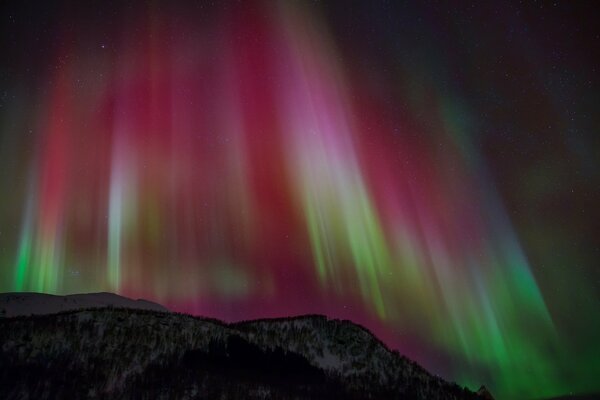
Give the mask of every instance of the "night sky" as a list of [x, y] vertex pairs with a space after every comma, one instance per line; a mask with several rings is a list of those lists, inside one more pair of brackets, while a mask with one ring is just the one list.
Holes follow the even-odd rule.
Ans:
[[152, 300], [178, 311], [230, 320], [317, 313], [362, 323], [388, 344], [433, 372], [475, 389], [485, 383], [497, 398], [539, 397], [600, 391], [600, 17], [596, 2], [467, 3], [331, 2], [205, 2], [191, 3], [2, 1], [0, 20], [0, 291], [33, 291], [59, 294], [104, 291]]

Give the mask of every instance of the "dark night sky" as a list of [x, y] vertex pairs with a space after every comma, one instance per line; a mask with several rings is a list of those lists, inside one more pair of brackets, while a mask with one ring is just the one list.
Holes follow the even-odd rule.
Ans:
[[370, 2], [69, 2], [3, 1], [0, 11], [0, 290], [63, 293], [107, 291], [154, 300], [176, 310], [231, 320], [313, 313], [352, 319], [367, 326], [388, 343], [434, 372], [475, 388], [483, 382], [500, 398], [539, 397], [600, 391], [600, 267], [600, 28], [597, 2]]

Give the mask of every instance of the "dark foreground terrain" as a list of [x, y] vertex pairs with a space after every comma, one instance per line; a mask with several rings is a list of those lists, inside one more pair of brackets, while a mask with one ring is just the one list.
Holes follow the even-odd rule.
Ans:
[[430, 374], [415, 363], [390, 350], [367, 330], [348, 321], [330, 320], [322, 316], [307, 316], [283, 319], [261, 320], [231, 324], [174, 313], [120, 308], [99, 308], [63, 312], [57, 314], [0, 318], [0, 399], [97, 398], [178, 399], [463, 399], [485, 398]]

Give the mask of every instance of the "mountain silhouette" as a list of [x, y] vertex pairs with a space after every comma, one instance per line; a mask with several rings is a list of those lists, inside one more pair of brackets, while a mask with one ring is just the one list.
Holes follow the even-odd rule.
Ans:
[[[337, 320], [318, 315], [248, 321], [228, 324], [217, 320], [151, 309], [119, 308], [112, 305], [101, 307], [76, 309], [50, 314], [28, 312], [21, 306], [21, 316], [0, 318], [0, 399], [30, 398], [35, 399], [71, 398], [194, 399], [482, 399], [488, 399], [489, 393], [475, 393], [429, 373], [417, 364], [389, 348], [366, 329], [349, 321]], [[9, 309], [4, 315], [12, 312], [6, 302], [0, 302], [0, 309]]]

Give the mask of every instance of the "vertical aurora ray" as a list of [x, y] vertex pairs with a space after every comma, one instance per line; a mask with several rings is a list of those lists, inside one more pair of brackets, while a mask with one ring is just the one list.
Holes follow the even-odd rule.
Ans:
[[61, 289], [63, 274], [62, 262], [64, 254], [63, 231], [68, 175], [70, 120], [70, 105], [69, 98], [70, 84], [66, 71], [56, 76], [57, 83], [50, 94], [50, 109], [40, 119], [43, 125], [44, 134], [39, 142], [41, 150], [39, 154], [39, 172], [31, 175], [29, 193], [23, 217], [14, 277], [16, 290], [33, 290], [41, 292], [55, 292]]
[[302, 204], [318, 275], [322, 285], [330, 284], [339, 291], [343, 267], [353, 266], [361, 296], [365, 302], [371, 302], [380, 318], [385, 318], [386, 312], [379, 282], [389, 269], [389, 254], [377, 214], [370, 199], [356, 158], [352, 136], [352, 121], [345, 117], [350, 113], [343, 107], [347, 102], [341, 89], [344, 85], [340, 70], [323, 55], [327, 53], [324, 47], [310, 47], [317, 42], [314, 31], [302, 37], [296, 33], [302, 23], [291, 16], [292, 11], [287, 11], [288, 26], [289, 65], [284, 65], [289, 81], [282, 96], [284, 106], [284, 130], [290, 132], [290, 159], [295, 161], [291, 167], [298, 175]]
[[108, 206], [107, 268], [107, 279], [110, 289], [117, 292], [121, 290], [123, 251], [123, 245], [136, 216], [136, 191], [137, 185], [135, 177], [135, 155], [128, 142], [127, 135], [128, 125], [123, 121], [117, 121], [114, 132], [115, 136], [113, 144], [111, 158]]
[[[545, 265], [569, 264], [569, 253], [540, 256], [534, 245], [549, 246], [545, 236], [532, 241], [533, 222], [515, 213], [492, 162], [500, 150], [487, 151], [484, 144], [492, 128], [482, 122], [489, 117], [462, 93], [469, 84], [454, 77], [454, 49], [433, 43], [441, 23], [412, 33], [417, 18], [402, 17], [403, 24], [375, 25], [367, 32], [339, 32], [326, 6], [283, 2], [234, 5], [197, 10], [181, 4], [154, 3], [140, 9], [119, 10], [115, 24], [74, 22], [59, 50], [21, 101], [25, 118], [2, 109], [1, 155], [14, 153], [19, 162], [0, 160], [11, 179], [0, 176], [0, 188], [9, 200], [0, 197], [0, 257], [0, 286], [3, 290], [60, 293], [107, 290], [162, 302], [173, 309], [231, 320], [319, 312], [364, 323], [389, 343], [436, 373], [474, 387], [484, 382], [498, 398], [554, 396], [569, 391], [600, 390], [594, 376], [600, 369], [593, 340], [596, 325], [565, 314], [571, 304], [552, 294], [566, 273], [555, 268], [548, 274]], [[591, 327], [585, 338], [591, 353], [581, 362], [569, 349], [580, 349], [568, 321]], [[592, 285], [572, 267], [570, 282], [583, 282], [576, 297], [598, 299]], [[366, 45], [358, 40], [380, 30], [402, 30], [393, 40]], [[509, 114], [510, 123], [525, 131], [533, 129], [503, 103], [489, 113]], [[531, 195], [539, 185], [552, 194], [553, 177], [539, 177], [523, 191]], [[512, 92], [500, 86], [491, 99], [511, 103]], [[473, 73], [473, 86], [486, 88], [483, 74]], [[380, 49], [391, 49], [390, 60], [377, 60]], [[17, 136], [28, 131], [29, 119], [36, 127], [30, 136]]]
[[[430, 304], [429, 330], [441, 334], [434, 339], [444, 348], [459, 349], [473, 365], [486, 365], [491, 376], [501, 376], [513, 392], [536, 394], [527, 390], [534, 382], [539, 393], [542, 387], [552, 394], [556, 373], [546, 368], [552, 362], [543, 352], [548, 346], [556, 348], [555, 333], [537, 285], [516, 245], [500, 246], [496, 252], [470, 253], [468, 240], [460, 239], [458, 220], [444, 223], [431, 210], [419, 205], [421, 218], [418, 225], [408, 226], [408, 231], [422, 232], [427, 262], [420, 269], [430, 269], [422, 276], [410, 266], [414, 251], [396, 253], [397, 259], [390, 258], [389, 244], [368, 195], [357, 161], [351, 124], [342, 115], [353, 115], [350, 104], [336, 87], [336, 83], [343, 87], [341, 75], [335, 73], [335, 63], [324, 61], [332, 50], [324, 51], [315, 45], [306, 31], [302, 38], [291, 37], [292, 65], [286, 67], [291, 81], [288, 91], [282, 97], [288, 100], [287, 114], [283, 121], [291, 121], [286, 130], [296, 135], [290, 146], [299, 162], [291, 169], [300, 173], [303, 203], [317, 271], [321, 281], [338, 287], [349, 264], [353, 266], [363, 302], [372, 306], [379, 318], [395, 320], [399, 324], [410, 323], [410, 319], [400, 313], [390, 315], [385, 311], [408, 299], [402, 294], [394, 293], [393, 288], [399, 286], [395, 279], [410, 280], [409, 286], [423, 287], [422, 282], [432, 279], [440, 294], [424, 300]], [[481, 246], [489, 247], [504, 241], [515, 242], [502, 217], [496, 217], [476, 228], [481, 232], [504, 231], [496, 236], [484, 237]], [[478, 221], [485, 221], [484, 214], [495, 216], [496, 198], [488, 198], [482, 208], [469, 211], [482, 214]], [[515, 301], [495, 295], [496, 288], [517, 290]], [[529, 341], [529, 335], [541, 333], [548, 339], [543, 346]], [[415, 203], [428, 203], [417, 193]], [[530, 314], [527, 328], [523, 328], [525, 314]], [[403, 268], [394, 277], [390, 272], [399, 267]], [[457, 207], [450, 200], [444, 208]], [[528, 376], [527, 380], [513, 379], [517, 376]], [[453, 330], [443, 329], [450, 322]], [[466, 193], [473, 189], [464, 184]], [[389, 282], [395, 283], [387, 292]], [[488, 265], [495, 265], [495, 273]]]
[[21, 235], [19, 239], [19, 247], [17, 253], [17, 257], [16, 261], [14, 286], [16, 291], [23, 291], [27, 289], [27, 278], [28, 270], [31, 264], [32, 246], [33, 213], [34, 211], [33, 201], [34, 197], [31, 192], [32, 189], [30, 188], [24, 213], [21, 230]]
[[[117, 161], [112, 165], [112, 170], [110, 188], [108, 227], [108, 282], [112, 290], [118, 291], [120, 287], [121, 269], [121, 247], [122, 239], [124, 202], [125, 182], [122, 169], [124, 167]], [[120, 159], [117, 155], [116, 160]]]
[[[484, 189], [485, 197], [480, 208], [490, 222], [486, 228], [487, 239], [485, 258], [477, 260], [467, 271], [473, 276], [474, 290], [467, 288], [455, 288], [449, 293], [472, 293], [473, 295], [452, 306], [450, 310], [456, 321], [455, 329], [460, 332], [458, 343], [450, 339], [446, 346], [461, 348], [473, 365], [490, 365], [490, 374], [505, 380], [510, 387], [509, 391], [539, 397], [542, 392], [549, 396], [554, 392], [560, 391], [558, 372], [549, 366], [553, 364], [553, 357], [562, 357], [556, 330], [540, 290], [495, 188], [480, 155], [476, 152], [470, 139], [472, 135], [471, 128], [465, 122], [464, 111], [457, 112], [457, 107], [450, 104], [450, 99], [443, 99], [440, 113], [446, 131], [451, 141], [455, 142], [470, 166], [480, 172], [474, 184]], [[467, 315], [456, 308], [466, 301], [469, 305]], [[541, 343], [531, 342], [533, 335], [543, 338]], [[550, 347], [555, 355], [550, 357], [546, 352]], [[474, 326], [474, 330], [464, 330], [463, 326]]]

